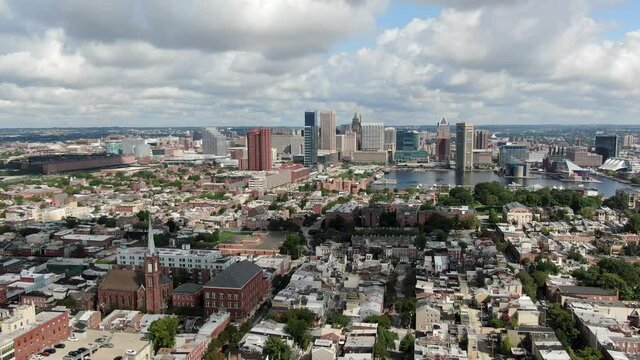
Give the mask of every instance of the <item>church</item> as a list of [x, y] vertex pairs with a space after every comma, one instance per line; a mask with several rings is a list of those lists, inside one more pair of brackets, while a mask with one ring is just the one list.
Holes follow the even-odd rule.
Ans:
[[98, 311], [109, 311], [115, 309], [123, 309], [142, 310], [148, 313], [162, 313], [167, 307], [172, 295], [173, 287], [172, 280], [161, 272], [159, 255], [156, 250], [153, 237], [152, 220], [150, 216], [148, 234], [148, 249], [144, 259], [144, 270], [132, 270], [110, 269], [98, 288]]

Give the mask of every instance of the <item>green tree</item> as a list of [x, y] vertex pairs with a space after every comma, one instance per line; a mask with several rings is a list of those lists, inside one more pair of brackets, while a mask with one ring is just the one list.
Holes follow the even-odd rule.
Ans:
[[585, 348], [581, 350], [576, 354], [579, 360], [599, 360], [603, 359], [603, 356], [601, 352], [595, 348], [589, 347], [585, 347]]
[[350, 318], [344, 315], [338, 313], [334, 313], [336, 314], [333, 314], [328, 318], [327, 323], [331, 324], [331, 325], [343, 328], [347, 326], [350, 322]]
[[283, 340], [272, 336], [268, 336], [263, 352], [263, 355], [268, 356], [269, 359], [278, 360], [287, 360], [291, 359], [292, 355], [292, 351], [288, 344]]
[[305, 349], [309, 346], [311, 340], [310, 336], [308, 332], [309, 328], [309, 324], [305, 321], [301, 319], [288, 319], [285, 329], [287, 333], [291, 335], [295, 342], [300, 348]]
[[177, 317], [171, 317], [164, 317], [151, 323], [149, 327], [149, 333], [153, 343], [155, 351], [161, 348], [172, 348], [175, 344], [175, 337], [178, 329], [179, 321]]
[[402, 351], [405, 356], [405, 358], [409, 359], [413, 359], [415, 342], [415, 337], [409, 332], [407, 332], [407, 333], [402, 339], [399, 346], [400, 351]]
[[633, 213], [629, 218], [624, 228], [624, 231], [629, 232], [636, 233], [640, 233], [640, 213]]
[[552, 303], [547, 310], [547, 315], [548, 323], [554, 330], [559, 340], [566, 346], [570, 346], [578, 337], [580, 333], [576, 326], [575, 320], [572, 315], [559, 304], [557, 303]]

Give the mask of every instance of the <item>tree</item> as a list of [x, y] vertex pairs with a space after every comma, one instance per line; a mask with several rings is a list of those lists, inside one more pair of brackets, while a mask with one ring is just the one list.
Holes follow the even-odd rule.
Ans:
[[501, 354], [505, 356], [510, 356], [511, 354], [511, 349], [513, 346], [508, 336], [504, 336], [500, 344], [500, 348], [499, 349]]
[[421, 233], [417, 235], [415, 239], [415, 245], [418, 250], [423, 251], [426, 246], [427, 238], [424, 233]]
[[350, 318], [344, 315], [338, 313], [334, 313], [336, 314], [333, 314], [328, 318], [327, 323], [331, 324], [331, 325], [343, 328], [347, 326], [350, 322]]
[[640, 233], [640, 213], [634, 213], [634, 214], [630, 216], [624, 228], [624, 231], [629, 232], [636, 233]]
[[580, 333], [576, 326], [574, 317], [558, 303], [552, 303], [549, 307], [547, 313], [548, 324], [554, 329], [557, 337], [565, 346], [569, 346], [577, 339]]
[[308, 334], [309, 325], [307, 322], [301, 319], [289, 319], [287, 323], [285, 330], [291, 335], [295, 343], [303, 349], [306, 349], [310, 343], [311, 339], [309, 333]]
[[409, 332], [407, 332], [407, 333], [403, 338], [400, 343], [399, 349], [402, 351], [407, 359], [413, 359], [415, 340], [414, 336]]
[[149, 220], [150, 212], [147, 210], [140, 210], [137, 214], [136, 212], [136, 217], [142, 222], [146, 222]]
[[291, 349], [287, 343], [283, 340], [277, 337], [269, 336], [267, 339], [263, 352], [263, 355], [268, 356], [269, 359], [278, 360], [287, 360], [291, 359], [292, 355]]
[[151, 338], [153, 342], [155, 351], [161, 348], [172, 348], [175, 344], [175, 337], [178, 329], [179, 321], [177, 317], [164, 317], [151, 323], [149, 327], [149, 333]]
[[584, 349], [580, 350], [577, 354], [578, 359], [581, 360], [599, 360], [603, 359], [603, 356], [601, 352], [595, 348], [589, 347], [585, 347]]
[[293, 260], [297, 259], [301, 254], [301, 246], [305, 244], [303, 237], [298, 234], [288, 234], [285, 241], [280, 248], [281, 254], [286, 254], [290, 255]]

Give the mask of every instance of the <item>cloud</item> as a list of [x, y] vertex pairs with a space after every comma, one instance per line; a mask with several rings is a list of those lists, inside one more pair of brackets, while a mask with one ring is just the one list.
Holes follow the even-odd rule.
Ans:
[[609, 121], [614, 113], [617, 122], [635, 123], [640, 112], [640, 31], [632, 31], [619, 41], [603, 40], [602, 33], [608, 26], [589, 17], [593, 7], [581, 0], [491, 1], [475, 7], [476, 1], [449, 1], [436, 18], [416, 18], [400, 27], [382, 30], [371, 46], [339, 53], [330, 52], [335, 44], [373, 29], [376, 15], [385, 9], [386, 2], [370, 0], [188, 2], [122, 1], [89, 3], [81, 1], [36, 2], [28, 0], [0, 3], [0, 50], [0, 126], [175, 125], [301, 125], [302, 112], [309, 108], [333, 108], [338, 112], [338, 123], [349, 121], [354, 111], [364, 112], [365, 120], [383, 121], [388, 124], [432, 124], [442, 117], [479, 123], [580, 123]]

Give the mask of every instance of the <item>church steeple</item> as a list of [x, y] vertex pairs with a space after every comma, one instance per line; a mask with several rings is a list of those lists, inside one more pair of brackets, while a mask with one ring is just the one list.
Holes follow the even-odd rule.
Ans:
[[150, 255], [152, 255], [156, 252], [154, 239], [153, 234], [152, 217], [150, 213], [148, 223], [149, 221], [148, 232], [148, 250]]

